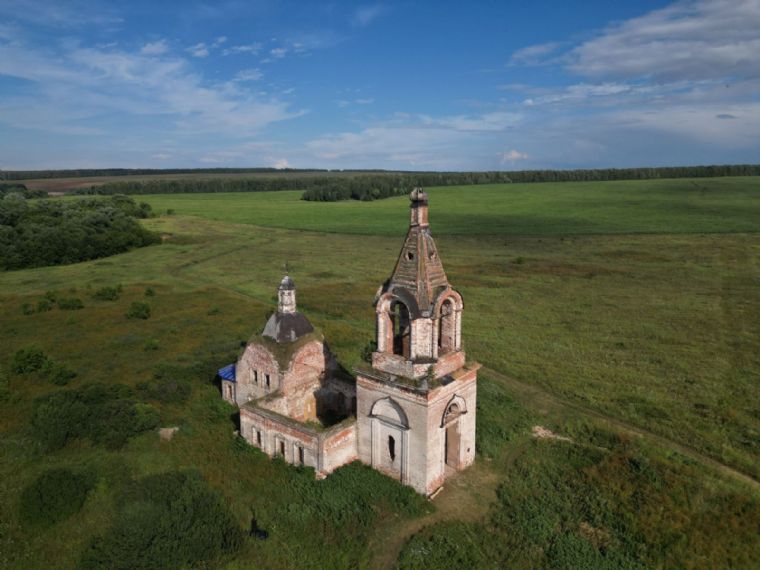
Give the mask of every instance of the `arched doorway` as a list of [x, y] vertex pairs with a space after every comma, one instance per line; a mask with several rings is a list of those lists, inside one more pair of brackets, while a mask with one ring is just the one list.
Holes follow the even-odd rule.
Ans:
[[408, 420], [406, 414], [397, 402], [389, 397], [375, 401], [370, 412], [372, 440], [371, 463], [372, 467], [404, 483], [407, 478], [406, 469], [408, 452]]
[[458, 471], [462, 467], [461, 430], [461, 419], [463, 415], [467, 413], [465, 401], [459, 396], [455, 395], [449, 402], [446, 407], [441, 422], [441, 427], [444, 431], [443, 438], [443, 462], [446, 468], [450, 468]]

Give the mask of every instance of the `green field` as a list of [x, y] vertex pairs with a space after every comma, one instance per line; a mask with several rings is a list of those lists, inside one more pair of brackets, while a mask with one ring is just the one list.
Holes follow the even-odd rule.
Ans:
[[[429, 189], [434, 205], [430, 215], [435, 235], [569, 235], [651, 233], [704, 233], [751, 232], [760, 230], [760, 179], [756, 177], [656, 180], [607, 182], [575, 182], [445, 187]], [[401, 198], [387, 199], [368, 204], [362, 202], [320, 203], [299, 201], [300, 192], [249, 193], [242, 197], [237, 193], [165, 195], [152, 195], [143, 197], [157, 210], [174, 209], [178, 214], [199, 216], [222, 221], [281, 228], [356, 234], [396, 236], [403, 233], [407, 224], [407, 199]]]
[[[232, 359], [240, 342], [264, 324], [285, 261], [298, 286], [299, 308], [323, 331], [342, 364], [350, 369], [373, 334], [373, 294], [392, 269], [407, 224], [408, 200], [326, 203], [302, 202], [297, 192], [144, 196], [157, 212], [175, 211], [144, 223], [165, 236], [163, 244], [88, 263], [0, 274], [0, 364], [7, 379], [0, 407], [0, 566], [23, 568], [43, 566], [76, 567], [87, 543], [114, 519], [116, 494], [129, 478], [193, 466], [220, 492], [246, 531], [252, 515], [270, 534], [268, 541], [245, 540], [242, 550], [222, 567], [320, 568], [393, 567], [411, 568], [442, 567], [588, 568], [607, 567], [750, 567], [760, 556], [760, 390], [760, 178], [705, 179], [430, 188], [431, 224], [449, 280], [465, 297], [463, 340], [469, 356], [485, 365], [479, 389], [479, 458], [476, 467], [456, 478], [430, 506], [384, 500], [384, 491], [360, 498], [354, 478], [383, 490], [383, 482], [352, 473], [308, 488], [308, 476], [234, 444], [232, 410], [221, 404], [208, 372]], [[36, 397], [59, 389], [40, 377], [10, 373], [12, 353], [33, 343], [79, 374], [67, 388], [93, 381], [134, 385], [150, 378], [159, 363], [193, 367], [192, 394], [185, 403], [157, 403], [163, 425], [181, 427], [172, 442], [161, 442], [153, 431], [136, 436], [119, 452], [82, 440], [50, 453], [35, 444], [28, 425]], [[46, 467], [87, 466], [101, 478], [79, 513], [45, 533], [30, 532], [19, 519], [18, 502], [23, 488]], [[35, 305], [46, 291], [83, 299], [83, 310], [21, 314], [22, 303]], [[531, 439], [530, 428], [539, 423], [571, 437], [574, 443]], [[133, 300], [151, 304], [150, 320], [128, 320], [123, 315]], [[116, 302], [91, 299], [96, 288], [120, 283], [125, 291]]]

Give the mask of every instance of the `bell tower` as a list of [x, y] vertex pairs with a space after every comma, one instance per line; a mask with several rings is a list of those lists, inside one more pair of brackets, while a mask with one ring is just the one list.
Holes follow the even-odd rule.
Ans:
[[442, 486], [447, 475], [470, 466], [475, 457], [475, 424], [478, 363], [467, 363], [461, 341], [462, 297], [449, 283], [431, 233], [428, 215], [428, 195], [420, 188], [415, 188], [410, 195], [410, 225], [390, 278], [379, 288], [375, 297], [377, 350], [372, 353], [371, 366], [357, 367], [357, 393], [358, 451], [360, 460], [426, 495], [430, 495]]
[[411, 378], [430, 377], [431, 365], [436, 378], [464, 365], [465, 357], [461, 344], [461, 321], [463, 306], [461, 295], [450, 286], [430, 230], [428, 218], [428, 195], [419, 187], [411, 192], [410, 224], [405, 240], [391, 276], [378, 292], [376, 303], [376, 334], [377, 350], [373, 355], [372, 364], [374, 369]]

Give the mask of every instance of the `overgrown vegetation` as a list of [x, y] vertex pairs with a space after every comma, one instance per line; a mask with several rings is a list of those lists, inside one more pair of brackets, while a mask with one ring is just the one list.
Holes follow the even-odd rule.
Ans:
[[17, 351], [13, 356], [11, 363], [11, 371], [16, 374], [23, 375], [38, 373], [41, 377], [45, 378], [55, 385], [66, 385], [72, 379], [76, 377], [76, 373], [65, 365], [56, 362], [49, 358], [38, 346], [32, 345]]
[[[307, 203], [296, 193], [150, 196], [179, 214], [146, 220], [146, 226], [169, 236], [162, 248], [143, 248], [111, 260], [5, 273], [0, 285], [0, 391], [0, 566], [10, 568], [77, 567], [91, 541], [110, 532], [120, 510], [124, 484], [136, 478], [188, 468], [200, 470], [209, 488], [223, 496], [241, 529], [259, 532], [226, 560], [197, 563], [200, 567], [320, 568], [373, 568], [381, 554], [390, 565], [412, 529], [422, 528], [415, 557], [405, 550], [404, 563], [451, 566], [540, 568], [570, 560], [578, 567], [613, 560], [661, 568], [750, 567], [759, 556], [754, 489], [729, 471], [707, 467], [697, 453], [687, 459], [672, 451], [680, 443], [757, 477], [760, 320], [756, 228], [760, 226], [760, 179], [716, 179], [436, 188], [430, 190], [432, 227], [449, 280], [466, 298], [463, 336], [468, 357], [487, 366], [479, 374], [477, 464], [446, 485], [431, 514], [384, 501], [399, 487], [389, 479], [348, 481], [340, 470], [324, 481], [263, 455], [235, 437], [235, 408], [222, 401], [211, 379], [218, 367], [233, 361], [240, 341], [259, 331], [273, 305], [283, 259], [292, 262], [300, 309], [321, 329], [340, 363], [351, 370], [374, 331], [372, 296], [393, 267], [408, 223], [406, 198], [366, 203]], [[9, 370], [15, 352], [33, 343], [80, 373], [82, 383], [129, 384], [128, 401], [148, 403], [161, 414], [161, 426], [181, 428], [170, 442], [146, 431], [118, 451], [76, 434], [56, 453], [42, 453], [31, 425], [38, 399], [62, 391], [48, 382], [35, 382], [42, 370], [19, 376]], [[80, 511], [46, 532], [28, 528], [19, 517], [20, 494], [44, 469], [64, 467], [77, 471], [90, 466], [102, 480]], [[586, 423], [566, 423], [586, 415], [587, 408], [668, 438], [641, 437], [641, 445]], [[156, 318], [135, 322], [123, 316], [132, 301], [149, 301]], [[576, 443], [529, 439], [533, 424], [542, 424]], [[555, 536], [538, 546], [525, 521], [556, 526]], [[54, 308], [58, 297], [81, 296], [87, 309], [70, 314]], [[119, 282], [125, 285], [118, 301], [89, 300], [94, 291]], [[161, 383], [186, 378], [192, 387], [186, 399], [181, 388], [163, 402]], [[48, 301], [53, 310], [25, 316], [19, 307]], [[368, 488], [357, 511], [343, 504], [343, 487], [351, 498]], [[465, 519], [440, 531], [432, 522]], [[158, 377], [163, 366], [189, 369]], [[80, 405], [68, 398], [52, 410]], [[537, 509], [546, 519], [524, 515]], [[158, 293], [147, 299], [146, 286]]]
[[15, 269], [74, 263], [112, 255], [132, 249], [160, 242], [160, 237], [139, 224], [136, 217], [148, 217], [151, 208], [145, 203], [136, 204], [130, 197], [115, 196], [104, 199], [84, 199], [65, 201], [56, 200], [30, 201], [14, 196], [8, 196], [0, 200], [0, 269]]
[[118, 300], [122, 292], [122, 288], [121, 284], [116, 286], [106, 286], [99, 289], [91, 296], [96, 300], [113, 301]]
[[27, 524], [47, 527], [66, 519], [80, 511], [90, 491], [94, 486], [96, 478], [92, 472], [77, 471], [67, 468], [59, 468], [45, 471], [23, 490], [20, 501], [20, 517]]
[[136, 301], [131, 303], [128, 309], [125, 314], [126, 317], [130, 319], [140, 319], [145, 320], [150, 317], [151, 313], [150, 305], [147, 303], [139, 301]]
[[31, 190], [27, 188], [25, 184], [19, 183], [0, 183], [0, 200], [7, 196], [13, 196], [27, 199], [30, 198], [46, 198], [48, 193], [43, 190]]
[[229, 556], [239, 549], [243, 540], [243, 532], [219, 495], [207, 486], [201, 474], [196, 471], [172, 471], [166, 473], [148, 476], [127, 485], [120, 495], [116, 517], [111, 527], [102, 535], [94, 539], [84, 554], [81, 565], [85, 570], [106, 569], [111, 570], [178, 569], [212, 563], [223, 556]]
[[187, 400], [191, 392], [191, 385], [190, 378], [198, 373], [183, 366], [174, 366], [165, 364], [157, 367], [151, 380], [139, 383], [137, 387], [137, 392], [142, 399], [156, 401], [165, 404], [181, 404]]
[[52, 451], [64, 447], [70, 440], [78, 438], [88, 439], [95, 444], [101, 444], [111, 449], [119, 449], [132, 437], [142, 432], [156, 428], [159, 422], [159, 412], [150, 405], [139, 402], [135, 397], [133, 389], [122, 384], [88, 384], [76, 389], [52, 392], [36, 400], [31, 419], [32, 436], [47, 450]]
[[656, 457], [614, 433], [602, 431], [588, 424], [567, 426], [575, 441], [533, 440], [508, 471], [485, 523], [443, 523], [427, 528], [412, 538], [403, 549], [397, 567], [406, 570], [443, 567], [461, 569], [485, 567], [546, 568], [573, 570], [666, 568], [673, 567], [751, 567], [760, 553], [760, 540], [742, 544], [738, 536], [748, 536], [760, 523], [760, 502], [757, 498], [726, 490], [716, 492], [703, 482], [705, 474], [696, 465]]

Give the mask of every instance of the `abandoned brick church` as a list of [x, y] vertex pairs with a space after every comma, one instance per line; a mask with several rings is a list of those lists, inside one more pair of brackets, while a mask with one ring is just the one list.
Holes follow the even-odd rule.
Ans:
[[379, 288], [376, 298], [376, 350], [369, 365], [355, 368], [356, 379], [341, 370], [322, 336], [297, 309], [295, 283], [286, 275], [278, 287], [278, 306], [261, 333], [251, 337], [237, 363], [220, 370], [223, 397], [240, 408], [240, 435], [270, 456], [278, 455], [291, 464], [311, 466], [321, 478], [340, 466], [357, 459], [429, 496], [440, 488], [447, 476], [472, 464], [475, 453], [477, 364], [467, 363], [461, 341], [462, 297], [449, 284], [428, 225], [428, 195], [419, 188], [411, 193], [411, 224], [391, 277]]

